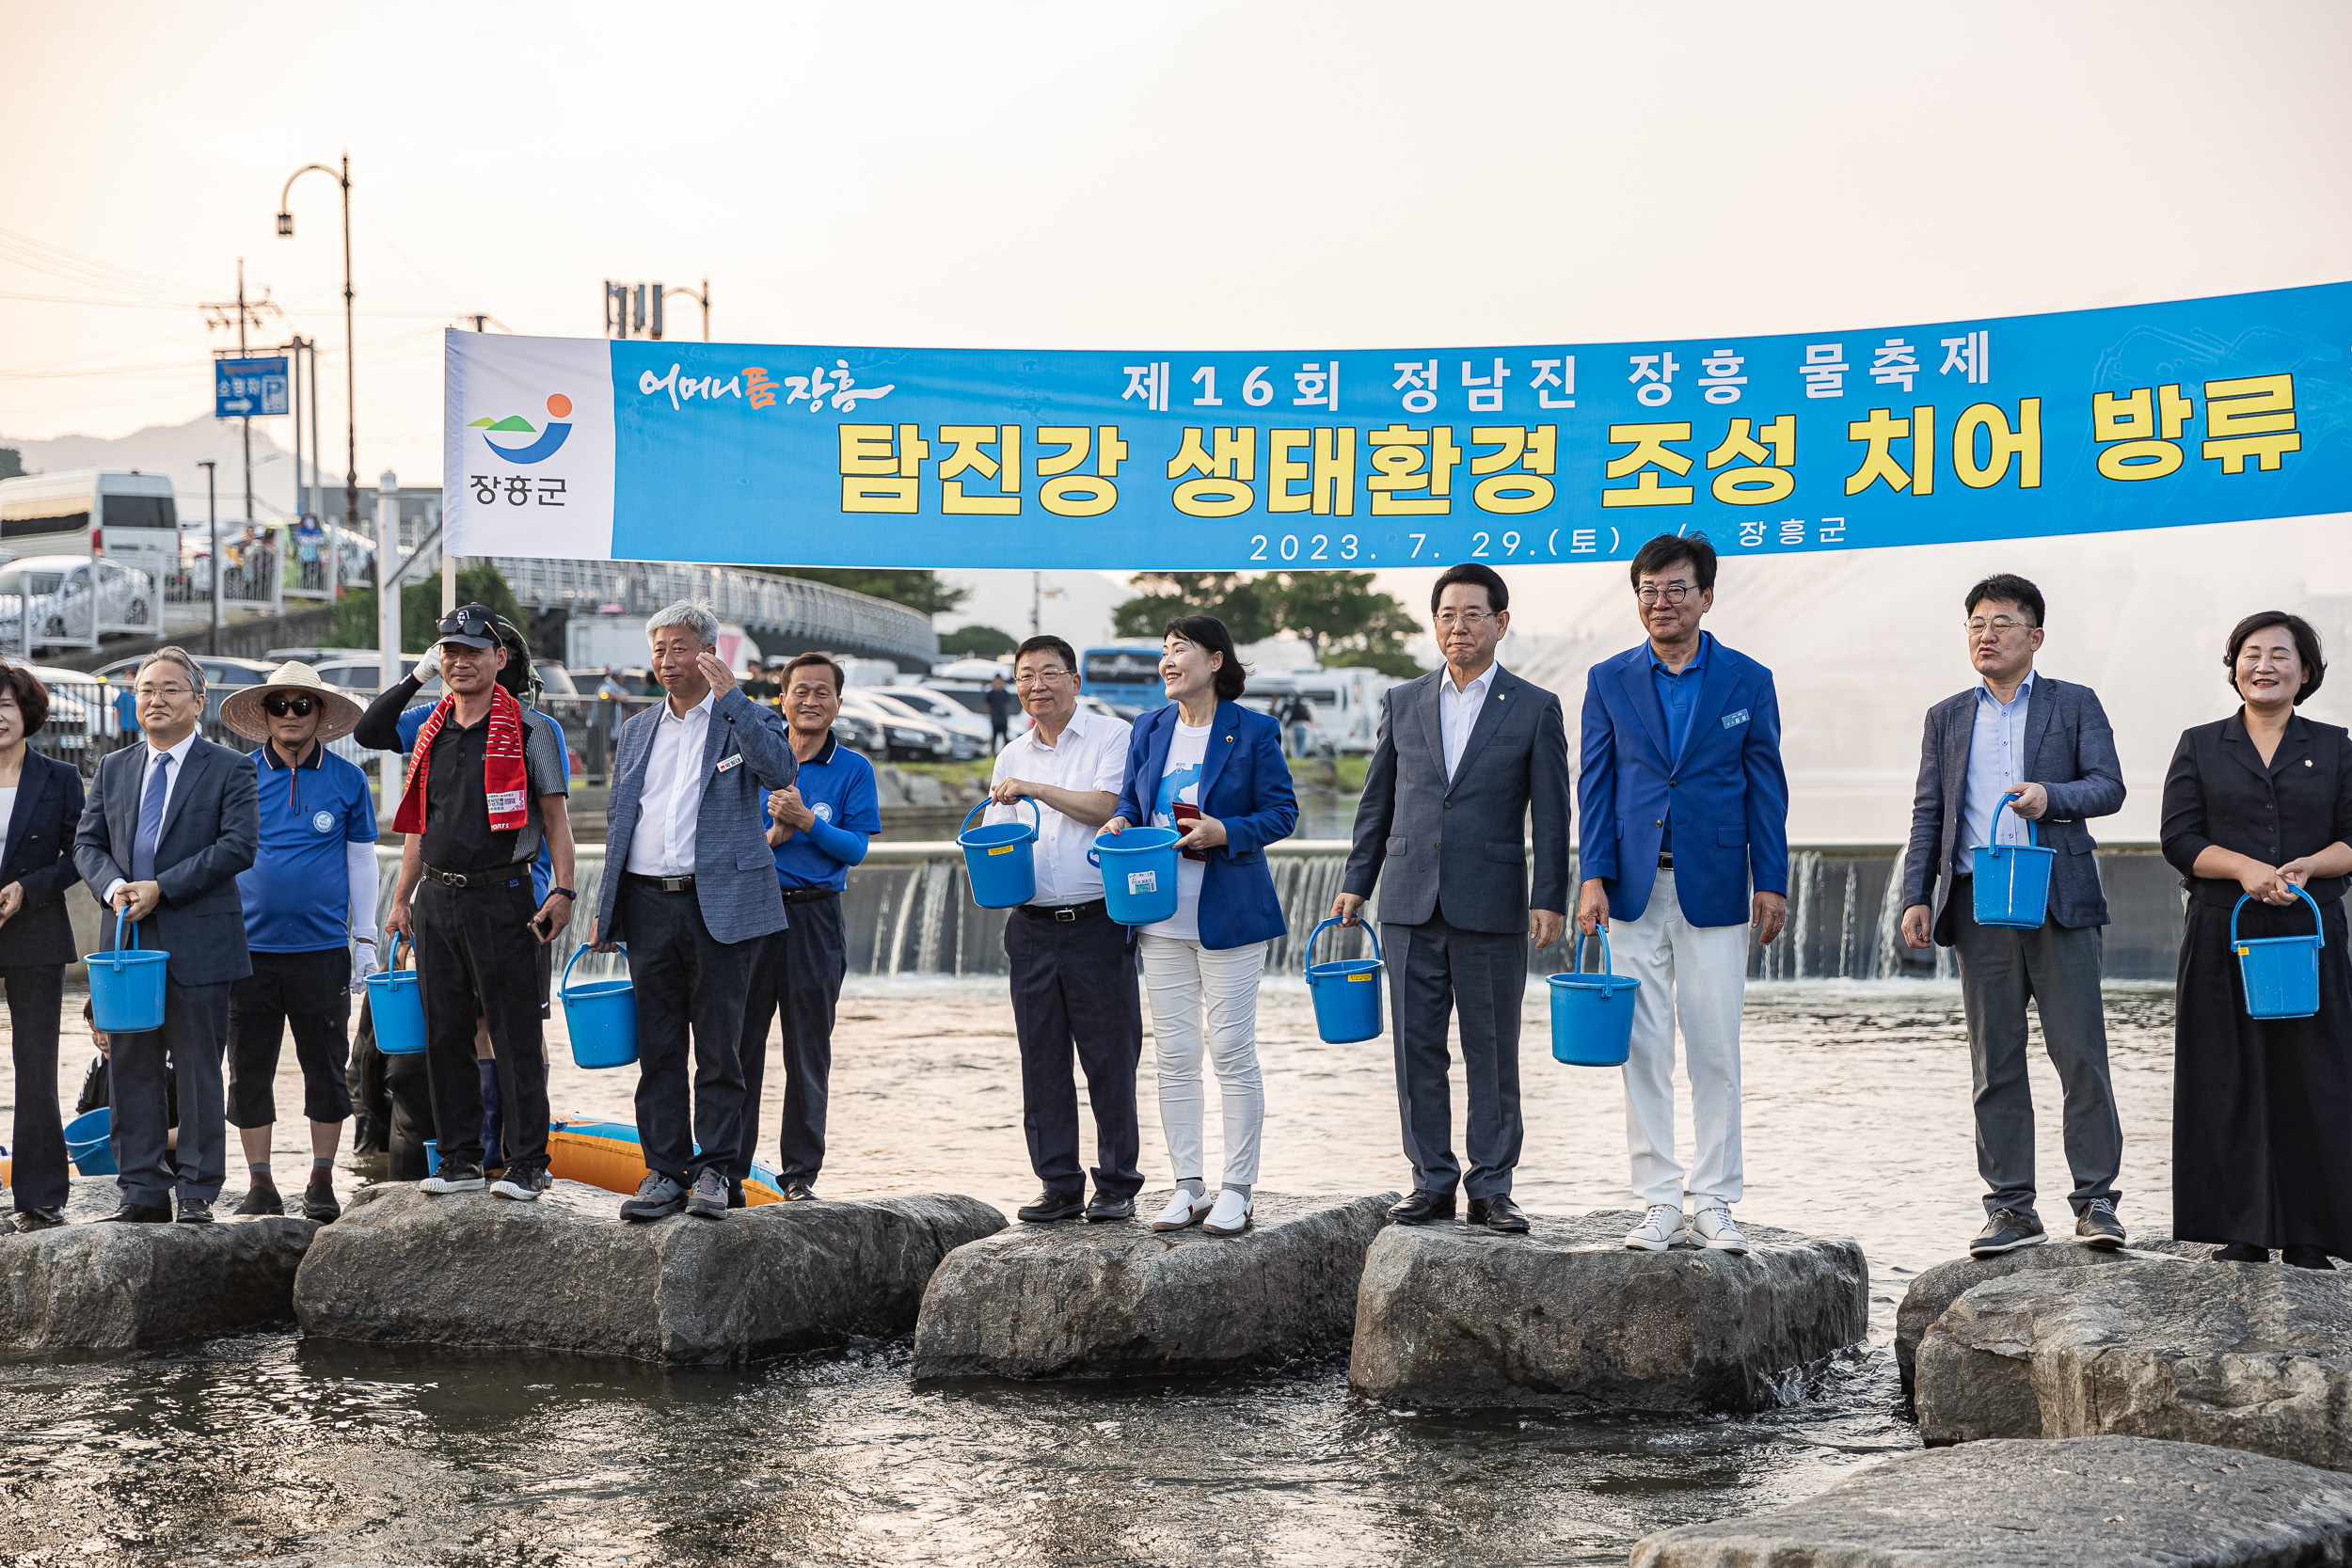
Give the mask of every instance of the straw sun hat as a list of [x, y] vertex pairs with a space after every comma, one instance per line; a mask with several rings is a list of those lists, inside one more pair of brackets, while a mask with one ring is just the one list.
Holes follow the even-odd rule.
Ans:
[[264, 684], [242, 689], [224, 699], [219, 711], [223, 722], [239, 734], [254, 740], [267, 740], [269, 733], [262, 705], [268, 694], [281, 691], [307, 695], [321, 701], [325, 712], [316, 737], [325, 742], [349, 735], [362, 717], [362, 708], [347, 695], [324, 683], [310, 664], [290, 660], [278, 668]]

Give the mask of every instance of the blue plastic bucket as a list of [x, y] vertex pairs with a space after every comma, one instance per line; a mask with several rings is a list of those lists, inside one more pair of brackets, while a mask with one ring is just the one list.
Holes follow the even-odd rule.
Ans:
[[1599, 1067], [1622, 1066], [1628, 1061], [1639, 979], [1614, 975], [1605, 927], [1597, 930], [1602, 952], [1603, 970], [1590, 974], [1581, 972], [1584, 939], [1579, 939], [1574, 958], [1576, 972], [1549, 975], [1552, 1047], [1554, 1060], [1570, 1065]]
[[1326, 929], [1343, 924], [1336, 919], [1326, 919], [1312, 929], [1305, 948], [1305, 969], [1320, 1037], [1328, 1044], [1354, 1043], [1376, 1037], [1382, 1031], [1382, 960], [1378, 942], [1370, 922], [1359, 923], [1372, 945], [1373, 958], [1314, 963], [1314, 942]]
[[[365, 981], [377, 1049], [385, 1054], [416, 1054], [425, 1051], [426, 1032], [417, 970], [389, 968], [370, 976]], [[396, 964], [404, 933], [395, 933], [387, 956], [387, 966]]]
[[[168, 956], [166, 952], [137, 950], [137, 925], [126, 922], [127, 911], [119, 910], [113, 951], [87, 956], [94, 1028], [108, 1035], [147, 1033], [161, 1028], [164, 1021]], [[130, 945], [124, 946], [127, 928]]]
[[[2036, 842], [2033, 821], [2026, 819], [2027, 845], [1972, 846], [1974, 914], [1979, 926], [2037, 929], [2045, 923], [2048, 888], [2056, 851]], [[2004, 802], [2016, 799], [2018, 791], [2005, 793]]]
[[440, 1163], [437, 1140], [428, 1139], [423, 1141], [422, 1147], [425, 1160], [426, 1174], [428, 1178], [437, 1175]]
[[1034, 844], [1038, 836], [1041, 819], [1035, 800], [1024, 798], [1033, 816], [1030, 824], [1014, 821], [973, 827], [972, 823], [991, 803], [985, 800], [967, 816], [957, 840], [964, 853], [968, 879], [976, 903], [984, 908], [1011, 908], [1026, 903], [1035, 895]]
[[82, 1176], [118, 1175], [119, 1168], [111, 1148], [111, 1112], [109, 1107], [100, 1107], [67, 1123], [63, 1131], [69, 1159]]
[[2251, 895], [2241, 896], [2232, 911], [2231, 947], [2238, 961], [2247, 1012], [2254, 1019], [2290, 1019], [2314, 1016], [2319, 1009], [2318, 957], [2324, 939], [2324, 924], [2317, 905], [2301, 887], [2292, 889], [2311, 908], [2315, 926], [2312, 935], [2241, 940], [2237, 934], [2239, 913]]
[[584, 944], [576, 948], [565, 969], [560, 991], [575, 1065], [584, 1069], [597, 1069], [622, 1067], [638, 1060], [637, 1018], [631, 979], [597, 981], [573, 986], [571, 972], [589, 948]]
[[1171, 829], [1138, 825], [1120, 833], [1099, 835], [1087, 856], [1090, 863], [1102, 868], [1107, 913], [1116, 923], [1140, 927], [1168, 920], [1175, 914], [1178, 904], [1178, 832]]

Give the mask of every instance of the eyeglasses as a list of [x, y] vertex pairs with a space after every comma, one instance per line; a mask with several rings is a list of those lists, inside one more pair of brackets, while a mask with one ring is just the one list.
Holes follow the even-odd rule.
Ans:
[[1017, 676], [1014, 683], [1016, 687], [1025, 688], [1055, 682], [1068, 677], [1071, 673], [1065, 668], [1054, 667], [1026, 672]]
[[1496, 619], [1496, 613], [1478, 610], [1451, 611], [1438, 611], [1433, 618], [1436, 626], [1442, 630], [1452, 630], [1458, 626], [1474, 631], [1486, 623]]
[[265, 697], [262, 702], [263, 710], [272, 717], [307, 717], [321, 705], [319, 701], [308, 695], [290, 697]]
[[1661, 586], [1645, 586], [1636, 591], [1637, 601], [1645, 607], [1653, 607], [1661, 602], [1671, 606], [1678, 606], [1684, 603], [1692, 594], [1698, 591], [1691, 584], [1677, 579]]
[[192, 689], [185, 685], [174, 683], [161, 686], [140, 686], [134, 689], [135, 699], [143, 702], [153, 699], [176, 700], [190, 693]]
[[1970, 636], [1979, 636], [1989, 630], [2001, 638], [2020, 629], [2031, 629], [2035, 624], [2006, 616], [1997, 616], [1988, 620], [1980, 617], [1969, 619], [1965, 624]]

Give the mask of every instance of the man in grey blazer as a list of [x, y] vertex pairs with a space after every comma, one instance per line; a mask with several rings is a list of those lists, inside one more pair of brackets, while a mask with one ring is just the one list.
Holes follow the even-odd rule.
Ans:
[[[2126, 797], [2111, 727], [2090, 689], [2038, 675], [2032, 662], [2044, 639], [2042, 594], [2026, 578], [2001, 573], [1979, 581], [1966, 596], [1968, 648], [1981, 683], [1929, 709], [1903, 879], [1902, 935], [1915, 950], [1940, 943], [1956, 949], [1971, 1052], [1978, 1155], [1989, 1220], [1970, 1245], [1975, 1257], [1991, 1257], [2047, 1240], [2036, 1210], [2033, 1110], [2027, 1078], [2027, 1000], [2036, 1003], [2047, 1049], [2062, 1085], [2064, 1146], [2073, 1176], [2076, 1236], [2096, 1248], [2120, 1248], [2126, 1234], [2116, 1215], [2122, 1137], [2109, 1075], [2100, 983], [2106, 909], [2086, 818], [2114, 814]], [[2045, 922], [2034, 929], [1982, 925], [1976, 919], [1972, 847], [2027, 841], [2026, 821], [2038, 822], [2053, 858]]]
[[[132, 681], [144, 741], [104, 758], [89, 791], [75, 840], [75, 867], [103, 905], [136, 923], [139, 946], [169, 953], [163, 1025], [145, 1034], [113, 1034], [110, 1053], [112, 1094], [111, 1139], [122, 1197], [114, 1221], [154, 1223], [179, 1222], [208, 1223], [226, 1168], [223, 1057], [231, 983], [251, 974], [236, 875], [253, 864], [260, 836], [254, 768], [238, 752], [208, 742], [195, 732], [205, 703], [205, 678], [193, 657], [175, 646], [148, 655]], [[167, 1149], [167, 1054], [182, 1111], [176, 1157]], [[114, 921], [102, 917], [102, 950], [114, 947]]]
[[[1469, 1193], [1469, 1223], [1508, 1234], [1526, 1233], [1529, 1223], [1509, 1196], [1522, 1141], [1517, 1054], [1530, 942], [1543, 948], [1560, 940], [1569, 902], [1570, 782], [1559, 698], [1502, 670], [1494, 656], [1509, 626], [1507, 586], [1490, 567], [1467, 562], [1445, 571], [1432, 592], [1433, 626], [1447, 666], [1388, 692], [1333, 917], [1354, 925], [1385, 869], [1378, 919], [1393, 993], [1393, 1037], [1404, 1148], [1414, 1171], [1414, 1192], [1390, 1211], [1396, 1224], [1422, 1224], [1454, 1217], [1457, 1181]], [[1466, 1178], [1451, 1146], [1449, 1016], [1457, 1012], [1470, 1096]], [[1534, 866], [1527, 864], [1531, 813]]]
[[[791, 784], [799, 769], [780, 715], [747, 699], [716, 651], [719, 626], [707, 609], [680, 601], [648, 619], [652, 666], [668, 700], [629, 719], [620, 729], [609, 808], [605, 868], [591, 941], [601, 952], [627, 943], [638, 1015], [640, 1078], [635, 1102], [648, 1175], [620, 1211], [625, 1220], [655, 1220], [682, 1211], [715, 1220], [742, 1200], [728, 1180], [746, 1108], [739, 1039], [752, 972], [787, 920], [761, 809], [767, 793]], [[690, 1107], [687, 1058], [691, 1024], [694, 1064]]]

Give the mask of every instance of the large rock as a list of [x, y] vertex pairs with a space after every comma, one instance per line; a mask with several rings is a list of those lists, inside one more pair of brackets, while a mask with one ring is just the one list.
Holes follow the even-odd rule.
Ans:
[[2149, 1242], [2127, 1251], [2108, 1251], [2069, 1243], [2036, 1245], [1984, 1259], [1963, 1258], [1932, 1267], [1913, 1279], [1899, 1308], [1894, 1348], [1904, 1398], [1912, 1397], [1916, 1349], [1927, 1329], [1967, 1291], [1985, 1282], [2022, 1273], [2077, 1270], [2124, 1264], [2178, 1262], [2177, 1255], [2172, 1257], [2149, 1249], [2163, 1243]]
[[2335, 1469], [2352, 1469], [2352, 1279], [2274, 1265], [2182, 1262], [2090, 1271], [2021, 1274], [1974, 1286], [1934, 1322], [1919, 1345], [1915, 1386], [1922, 1438], [1931, 1445], [2002, 1437], [2069, 1437], [2110, 1433], [2174, 1439], [2269, 1453]]
[[2352, 1481], [2301, 1464], [2195, 1445], [2123, 1437], [2090, 1437], [2043, 1443], [1994, 1442], [1905, 1455], [1876, 1464], [1809, 1498], [1769, 1513], [1671, 1529], [1644, 1539], [1631, 1553], [1631, 1568], [2313, 1568], [2352, 1558]]
[[[1019, 1226], [954, 1252], [932, 1277], [916, 1325], [913, 1371], [916, 1377], [1089, 1378], [1218, 1370], [1278, 1360], [1344, 1344], [1356, 1308], [1358, 1275], [1394, 1194], [1353, 1199], [1290, 1196], [1260, 1191], [1255, 1196], [1255, 1228], [1238, 1238], [1209, 1238], [1198, 1227], [1159, 1234], [1144, 1224]], [[1139, 1196], [1139, 1213], [1157, 1212], [1168, 1193]]]
[[294, 1304], [305, 1333], [325, 1338], [540, 1349], [672, 1363], [730, 1363], [868, 1336], [900, 1335], [912, 1326], [926, 1280], [951, 1249], [1004, 1227], [1001, 1213], [970, 1197], [938, 1196], [869, 1201], [772, 1204], [733, 1212], [718, 1222], [682, 1215], [641, 1226], [618, 1221], [616, 1195], [562, 1180], [537, 1203], [515, 1203], [485, 1194], [435, 1197], [405, 1182], [360, 1191], [342, 1218], [321, 1234], [294, 1282]]
[[90, 1224], [119, 1207], [119, 1191], [110, 1178], [75, 1178], [67, 1207], [69, 1226], [32, 1233], [0, 1232], [0, 1347], [13, 1352], [128, 1351], [201, 1336], [239, 1331], [293, 1320], [295, 1272], [319, 1226], [307, 1220], [271, 1217], [220, 1221], [208, 1226]]
[[1698, 1409], [1756, 1410], [1776, 1402], [1785, 1374], [1866, 1338], [1868, 1315], [1867, 1265], [1860, 1245], [1755, 1226], [1745, 1230], [1753, 1249], [1746, 1257], [1685, 1245], [1656, 1253], [1626, 1249], [1621, 1238], [1642, 1216], [1600, 1212], [1573, 1219], [1536, 1218], [1530, 1237], [1515, 1239], [1450, 1225], [1389, 1228], [1366, 1258], [1358, 1302], [1350, 1380], [1353, 1388], [1378, 1399], [1449, 1406], [1588, 1405], [1666, 1412]]

